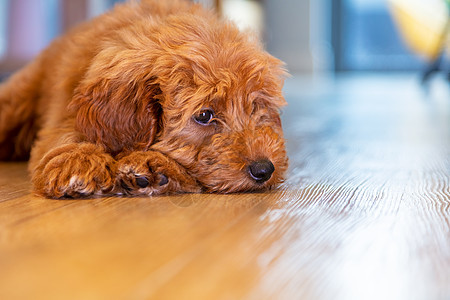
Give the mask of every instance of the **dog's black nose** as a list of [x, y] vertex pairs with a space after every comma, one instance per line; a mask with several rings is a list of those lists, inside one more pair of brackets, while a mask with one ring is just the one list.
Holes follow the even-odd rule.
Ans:
[[249, 165], [249, 173], [252, 178], [258, 183], [263, 183], [270, 179], [270, 178], [275, 170], [275, 168], [271, 161], [267, 159], [263, 159], [265, 160], [260, 160], [253, 162]]

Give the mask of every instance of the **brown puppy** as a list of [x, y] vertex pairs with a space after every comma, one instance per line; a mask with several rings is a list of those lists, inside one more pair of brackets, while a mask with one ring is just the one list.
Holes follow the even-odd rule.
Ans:
[[278, 108], [286, 104], [281, 91], [285, 74], [281, 62], [262, 50], [260, 45], [247, 35], [242, 33], [231, 23], [219, 20], [215, 14], [187, 1], [143, 1], [117, 5], [114, 10], [80, 26], [56, 40], [30, 64], [14, 75], [0, 87], [0, 159], [13, 159], [26, 158], [31, 151], [29, 166], [35, 193], [52, 198], [112, 194], [152, 195], [175, 192], [233, 192], [268, 189], [282, 182], [287, 166], [287, 160]]

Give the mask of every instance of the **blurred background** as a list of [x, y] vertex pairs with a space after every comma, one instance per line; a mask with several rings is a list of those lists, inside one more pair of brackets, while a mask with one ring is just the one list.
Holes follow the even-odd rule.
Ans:
[[[332, 75], [347, 72], [413, 72], [423, 77], [426, 69], [439, 69], [438, 76], [449, 77], [449, 68], [445, 49], [448, 44], [448, 32], [449, 0], [261, 0], [197, 0], [207, 6], [234, 20], [244, 29], [250, 29], [259, 35], [268, 51], [286, 62], [290, 74], [317, 75]], [[54, 38], [76, 24], [100, 14], [122, 0], [0, 0], [0, 74], [4, 78], [30, 60]]]

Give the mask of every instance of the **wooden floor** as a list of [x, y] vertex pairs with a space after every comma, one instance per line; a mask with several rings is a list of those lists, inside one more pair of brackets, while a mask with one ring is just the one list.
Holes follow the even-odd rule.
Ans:
[[448, 85], [435, 84], [427, 95], [419, 89], [414, 78], [391, 76], [340, 77], [335, 81], [313, 81], [291, 78], [286, 85], [286, 95], [289, 105], [283, 116], [290, 160], [290, 170], [286, 184], [274, 192], [231, 195], [188, 195], [147, 198], [109, 198], [86, 200], [48, 200], [32, 196], [25, 163], [0, 163], [0, 299], [347, 299], [450, 299], [450, 98]]

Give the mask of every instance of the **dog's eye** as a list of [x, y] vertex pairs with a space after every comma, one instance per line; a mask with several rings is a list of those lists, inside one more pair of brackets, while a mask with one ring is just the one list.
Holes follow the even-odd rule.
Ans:
[[194, 116], [194, 119], [198, 124], [203, 125], [207, 125], [210, 123], [214, 116], [214, 114], [212, 110], [206, 109], [208, 110], [203, 110], [198, 114]]

